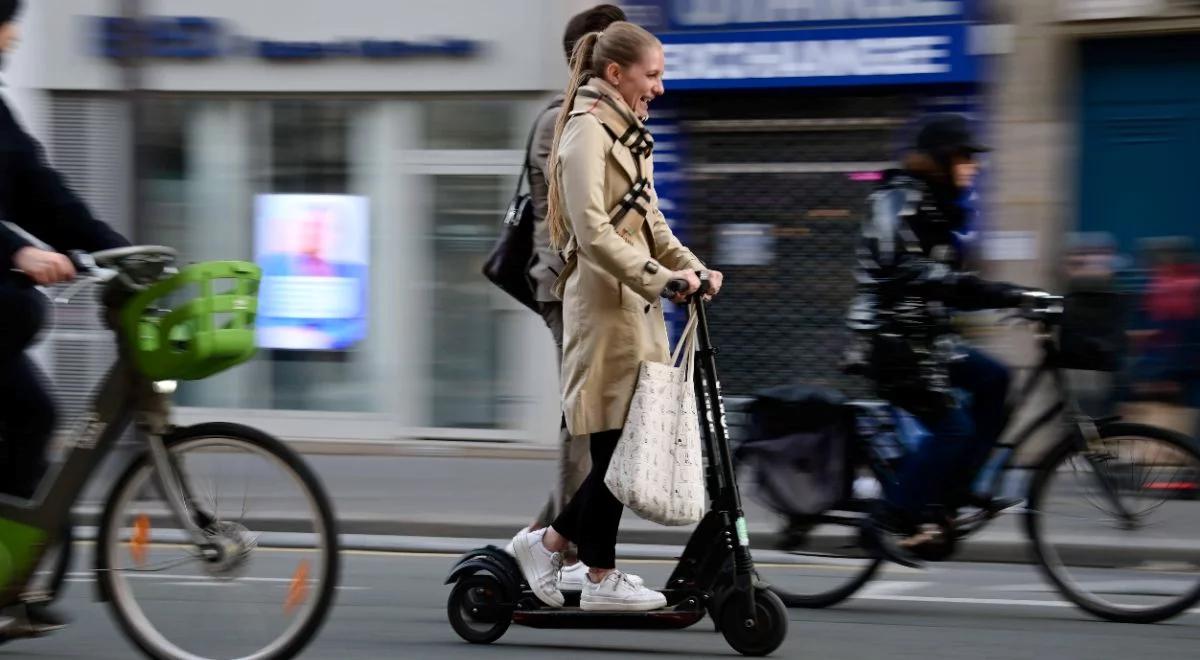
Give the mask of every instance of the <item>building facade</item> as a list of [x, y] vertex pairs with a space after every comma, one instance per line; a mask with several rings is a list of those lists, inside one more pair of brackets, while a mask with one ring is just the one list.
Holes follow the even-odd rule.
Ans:
[[[261, 258], [283, 221], [266, 215], [304, 195], [364, 210], [354, 218], [351, 243], [364, 299], [350, 312], [358, 326], [349, 340], [321, 344], [294, 333], [261, 349], [254, 361], [206, 381], [181, 385], [179, 418], [243, 420], [290, 438], [385, 440], [409, 438], [552, 441], [558, 411], [553, 344], [541, 321], [486, 282], [479, 273], [515, 183], [528, 126], [551, 92], [564, 84], [561, 26], [578, 5], [550, 0], [332, 3], [309, 0], [148, 0], [144, 3], [141, 123], [131, 126], [118, 57], [131, 46], [117, 3], [104, 0], [68, 0], [26, 4], [24, 44], [10, 65], [8, 98], [46, 144], [50, 157], [102, 217], [141, 242], [176, 246], [183, 261]], [[38, 352], [57, 383], [95, 382], [112, 357], [111, 342], [85, 306], [59, 308], [55, 326]], [[310, 314], [339, 314], [336, 296], [318, 305], [289, 289], [291, 300], [271, 302], [285, 318], [292, 307], [322, 307]], [[58, 388], [68, 417], [81, 408], [88, 389], [76, 385]], [[137, 189], [131, 186], [133, 145], [138, 147]]]

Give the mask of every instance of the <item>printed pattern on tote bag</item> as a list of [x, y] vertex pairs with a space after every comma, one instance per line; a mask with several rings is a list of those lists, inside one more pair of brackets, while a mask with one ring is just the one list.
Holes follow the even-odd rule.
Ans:
[[696, 322], [694, 315], [689, 321], [669, 364], [647, 361], [640, 364], [639, 377], [625, 425], [605, 478], [605, 483], [616, 498], [642, 518], [664, 525], [688, 525], [700, 521], [706, 511], [706, 499], [702, 452], [693, 378]]

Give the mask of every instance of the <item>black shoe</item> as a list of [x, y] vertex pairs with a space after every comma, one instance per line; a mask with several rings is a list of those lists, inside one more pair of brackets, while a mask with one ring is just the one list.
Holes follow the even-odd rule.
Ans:
[[792, 516], [779, 534], [779, 540], [776, 548], [782, 551], [792, 551], [801, 549], [807, 544], [809, 535], [816, 525], [809, 516]]
[[26, 616], [31, 625], [38, 627], [42, 634], [64, 628], [71, 623], [71, 619], [49, 603], [33, 603], [25, 605]]
[[917, 534], [917, 530], [909, 530], [895, 520], [883, 515], [873, 515], [864, 522], [860, 532], [860, 542], [863, 548], [873, 555], [909, 568], [923, 568], [923, 564], [913, 555], [898, 543], [898, 536], [908, 537]]
[[0, 494], [6, 495], [15, 498], [25, 500], [32, 500], [36, 492], [37, 484], [28, 484], [8, 483], [10, 484], [0, 485]]
[[43, 636], [65, 628], [70, 622], [69, 618], [55, 610], [49, 603], [43, 602], [20, 604], [6, 609], [0, 621], [0, 639], [16, 639]]

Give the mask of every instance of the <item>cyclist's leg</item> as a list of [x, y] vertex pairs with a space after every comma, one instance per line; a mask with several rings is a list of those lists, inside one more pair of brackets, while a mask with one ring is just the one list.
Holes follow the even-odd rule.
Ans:
[[[959, 405], [949, 409], [923, 414], [917, 417], [930, 433], [923, 443], [903, 459], [897, 471], [895, 488], [884, 488], [885, 497], [862, 528], [862, 543], [867, 550], [903, 565], [914, 566], [919, 565], [907, 546], [921, 537], [921, 524], [927, 522], [930, 505], [944, 501], [944, 486], [961, 464], [963, 448], [974, 437], [975, 431], [970, 415]], [[900, 541], [898, 537], [907, 537], [907, 541]]]
[[975, 426], [969, 413], [959, 405], [939, 412], [922, 414], [917, 417], [930, 433], [929, 437], [909, 456], [905, 458], [898, 474], [898, 486], [890, 500], [896, 512], [906, 517], [910, 522], [919, 521], [928, 506], [940, 502], [945, 494], [944, 487], [961, 468], [965, 448], [969, 447], [976, 434]]
[[5, 462], [0, 469], [0, 491], [25, 498], [32, 496], [46, 469], [45, 448], [56, 422], [55, 407], [48, 393], [41, 373], [27, 356], [22, 355], [7, 361], [0, 371], [0, 432], [3, 436]]
[[997, 360], [978, 350], [969, 348], [965, 358], [952, 364], [950, 370], [952, 384], [970, 395], [969, 412], [975, 424], [975, 436], [967, 445], [954, 485], [960, 495], [968, 495], [975, 476], [986, 462], [991, 451], [1007, 424], [1007, 410], [1006, 403], [1011, 381], [1010, 369]]
[[44, 472], [44, 449], [55, 423], [55, 408], [46, 390], [44, 378], [25, 354], [42, 324], [45, 312], [44, 297], [31, 287], [0, 286], [0, 311], [6, 318], [0, 325], [0, 436], [4, 453], [0, 458], [0, 491], [24, 497], [30, 496]]

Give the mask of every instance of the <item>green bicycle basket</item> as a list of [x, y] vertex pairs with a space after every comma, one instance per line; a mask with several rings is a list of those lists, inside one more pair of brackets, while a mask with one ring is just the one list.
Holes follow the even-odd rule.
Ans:
[[[133, 297], [121, 310], [121, 323], [136, 366], [147, 377], [154, 380], [199, 380], [251, 359], [256, 350], [254, 323], [258, 307], [257, 296], [262, 270], [253, 263], [237, 261], [213, 261], [198, 263], [182, 268], [178, 274], [153, 284]], [[198, 291], [199, 295], [163, 310], [168, 297], [184, 291]]]

